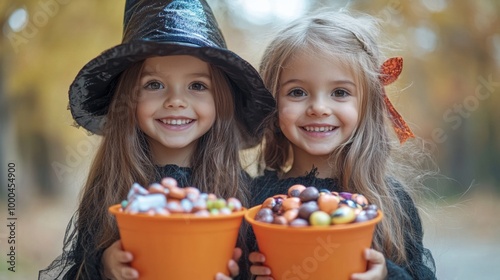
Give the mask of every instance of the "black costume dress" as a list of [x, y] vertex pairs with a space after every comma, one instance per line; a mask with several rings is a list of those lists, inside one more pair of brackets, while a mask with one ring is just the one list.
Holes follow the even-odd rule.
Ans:
[[[422, 243], [423, 235], [422, 225], [418, 211], [412, 199], [399, 183], [391, 181], [391, 186], [395, 188], [399, 200], [404, 201], [406, 214], [411, 218], [410, 222], [416, 233], [415, 236], [410, 236], [409, 231], [405, 231], [405, 237], [406, 251], [409, 262], [406, 266], [399, 266], [389, 259], [386, 259], [388, 274], [387, 279], [401, 280], [402, 279], [436, 279], [435, 272], [435, 264], [431, 253], [428, 249], [424, 248]], [[262, 203], [267, 198], [277, 194], [287, 194], [288, 188], [295, 184], [301, 184], [307, 186], [314, 186], [320, 189], [327, 189], [331, 191], [341, 191], [340, 186], [335, 179], [327, 178], [316, 178], [316, 169], [314, 169], [306, 175], [293, 178], [279, 179], [276, 171], [265, 171], [263, 175], [254, 179], [252, 185], [252, 200], [251, 205], [255, 206]], [[257, 250], [255, 243], [253, 232], [251, 232], [249, 240], [247, 242], [252, 250]]]
[[[45, 269], [39, 272], [39, 280], [68, 279], [75, 280], [79, 268], [83, 260], [84, 251], [87, 251], [87, 255], [92, 257], [85, 257], [85, 271], [83, 279], [102, 279], [102, 269], [101, 258], [104, 250], [95, 250], [96, 245], [93, 240], [81, 240], [76, 229], [77, 221], [77, 214], [74, 214], [67, 227], [63, 247], [63, 253]], [[153, 182], [158, 182], [165, 177], [171, 177], [177, 180], [179, 186], [191, 186], [192, 170], [186, 167], [180, 167], [176, 165], [168, 165], [161, 167], [157, 167], [156, 177]], [[238, 278], [243, 279], [247, 279], [246, 270], [246, 263], [242, 263], [247, 256], [245, 249], [242, 257], [240, 263], [241, 272]], [[238, 247], [244, 247], [239, 240]]]

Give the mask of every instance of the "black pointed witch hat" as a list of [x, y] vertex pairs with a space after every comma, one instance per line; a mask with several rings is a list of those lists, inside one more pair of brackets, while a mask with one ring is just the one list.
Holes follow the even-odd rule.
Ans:
[[127, 68], [134, 63], [154, 56], [177, 55], [192, 55], [221, 69], [227, 76], [230, 81], [234, 94], [236, 118], [245, 130], [242, 134], [251, 137], [245, 141], [250, 144], [255, 144], [260, 139], [261, 133], [258, 128], [261, 122], [274, 108], [275, 102], [272, 96], [265, 87], [258, 73], [252, 65], [233, 52], [227, 49], [225, 41], [212, 12], [205, 0], [127, 0], [125, 6], [123, 38], [122, 43], [105, 51], [85, 65], [80, 71], [71, 85], [69, 92], [69, 106], [74, 119], [78, 125], [95, 134], [102, 134], [102, 129], [118, 77]]

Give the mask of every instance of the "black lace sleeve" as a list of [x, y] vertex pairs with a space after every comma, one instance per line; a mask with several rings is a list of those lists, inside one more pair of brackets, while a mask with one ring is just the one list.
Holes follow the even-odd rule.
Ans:
[[65, 235], [63, 243], [63, 253], [54, 260], [48, 267], [43, 270], [39, 270], [38, 280], [67, 279], [65, 276], [72, 267], [76, 265], [74, 257], [75, 253], [74, 251], [76, 247], [76, 233], [75, 229], [76, 217], [75, 213], [70, 220], [67, 226]]
[[67, 226], [63, 243], [63, 253], [55, 259], [48, 267], [43, 270], [39, 271], [39, 280], [68, 279], [77, 279], [78, 272], [80, 272], [80, 279], [101, 279], [102, 266], [100, 262], [103, 250], [95, 250], [96, 247], [93, 240], [80, 240], [82, 239], [77, 232], [77, 214], [74, 214]]
[[417, 279], [421, 280], [436, 279], [435, 270], [436, 272], [435, 263], [430, 250], [426, 249], [423, 244], [423, 229], [419, 213], [413, 201], [407, 192], [405, 192], [400, 184], [396, 182], [390, 182], [396, 189], [397, 197], [405, 207], [404, 206], [405, 213], [409, 219], [403, 225], [405, 229], [405, 241], [408, 263], [403, 266], [399, 266], [390, 261], [387, 261], [388, 279]]

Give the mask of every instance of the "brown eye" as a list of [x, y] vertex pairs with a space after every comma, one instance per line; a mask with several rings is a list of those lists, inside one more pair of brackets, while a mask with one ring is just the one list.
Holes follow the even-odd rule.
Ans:
[[192, 83], [189, 87], [190, 90], [200, 91], [205, 90], [208, 88], [203, 84], [198, 82], [194, 82], [196, 83]]
[[337, 89], [333, 91], [332, 94], [333, 97], [346, 97], [350, 95], [351, 94], [347, 91], [342, 89]]
[[307, 96], [306, 92], [301, 89], [292, 89], [288, 94], [288, 96], [296, 97], [300, 97]]
[[146, 89], [155, 90], [159, 90], [164, 88], [164, 87], [161, 83], [156, 81], [152, 81], [152, 82], [147, 83], [144, 88]]

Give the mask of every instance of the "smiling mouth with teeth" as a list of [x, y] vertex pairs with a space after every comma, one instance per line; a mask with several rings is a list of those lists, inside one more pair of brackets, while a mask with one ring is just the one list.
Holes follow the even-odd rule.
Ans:
[[172, 125], [185, 125], [190, 123], [194, 121], [191, 119], [161, 119], [158, 121], [160, 121], [165, 124]]
[[327, 132], [332, 131], [337, 127], [332, 126], [320, 127], [312, 127], [306, 126], [301, 128], [308, 132]]

